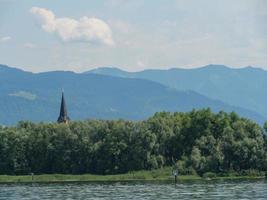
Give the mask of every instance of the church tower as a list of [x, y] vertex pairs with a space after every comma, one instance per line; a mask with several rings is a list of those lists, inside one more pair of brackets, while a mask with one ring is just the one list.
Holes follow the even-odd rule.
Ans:
[[62, 96], [61, 103], [60, 112], [57, 122], [59, 123], [63, 123], [67, 124], [69, 122], [70, 118], [68, 117], [66, 103], [65, 104], [64, 92], [62, 92]]

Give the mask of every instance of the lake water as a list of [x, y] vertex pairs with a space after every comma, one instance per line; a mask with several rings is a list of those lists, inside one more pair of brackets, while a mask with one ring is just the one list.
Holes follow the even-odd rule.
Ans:
[[0, 200], [37, 200], [41, 199], [69, 200], [76, 199], [83, 200], [87, 199], [91, 200], [108, 199], [149, 199], [153, 200], [160, 199], [158, 200], [167, 199], [177, 199], [181, 200], [186, 199], [218, 199], [222, 200], [225, 199], [229, 200], [242, 199], [267, 199], [267, 181], [263, 180], [257, 180], [251, 181], [213, 181], [191, 182], [178, 183], [176, 187], [171, 183], [165, 183], [161, 182], [157, 183], [128, 182], [116, 183], [69, 183], [33, 184], [0, 184]]

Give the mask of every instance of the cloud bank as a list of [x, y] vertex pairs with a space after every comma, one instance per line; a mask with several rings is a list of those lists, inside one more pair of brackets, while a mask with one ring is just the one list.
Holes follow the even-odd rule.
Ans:
[[83, 41], [93, 43], [99, 43], [104, 44], [109, 46], [113, 46], [114, 42], [112, 36], [112, 32], [109, 26], [103, 21], [99, 19], [95, 18], [89, 18], [85, 16], [77, 20], [70, 18], [57, 18], [53, 12], [44, 8], [32, 7], [29, 11], [37, 17], [38, 17], [42, 27], [42, 29], [48, 33], [55, 34], [60, 37], [64, 41]]

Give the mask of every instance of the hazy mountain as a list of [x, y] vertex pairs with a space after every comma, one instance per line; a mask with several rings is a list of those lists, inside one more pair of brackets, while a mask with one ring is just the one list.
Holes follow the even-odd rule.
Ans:
[[204, 67], [193, 69], [188, 69], [174, 68], [167, 70], [147, 70], [135, 73], [127, 72], [112, 68], [111, 69], [103, 68], [93, 70], [87, 73], [107, 74], [110, 75], [123, 77], [140, 78], [154, 81], [179, 90], [192, 90], [211, 98], [220, 100], [228, 104], [243, 107], [257, 112], [264, 116], [267, 120], [267, 71], [258, 68], [248, 67], [237, 69], [230, 68], [222, 65], [209, 65]]
[[215, 111], [223, 110], [228, 111], [234, 110], [243, 116], [253, 119], [259, 122], [263, 122], [263, 117], [255, 112], [243, 108], [230, 106], [220, 101], [212, 100], [195, 92], [189, 91], [179, 91], [155, 82], [141, 79], [113, 77], [104, 75], [90, 74], [85, 73], [81, 74], [63, 71], [58, 71], [42, 73], [31, 73], [1, 65], [0, 68], [0, 124], [13, 124], [20, 120], [45, 121], [55, 121], [58, 117], [61, 93], [63, 87], [71, 119], [78, 119], [95, 118], [110, 119], [121, 118], [138, 120], [143, 119], [158, 111], [187, 111], [196, 108], [210, 107]]

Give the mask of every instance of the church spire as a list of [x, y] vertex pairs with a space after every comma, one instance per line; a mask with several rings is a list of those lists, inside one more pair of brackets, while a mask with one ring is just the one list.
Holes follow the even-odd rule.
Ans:
[[60, 123], [68, 123], [69, 119], [70, 120], [67, 113], [67, 109], [64, 96], [64, 92], [62, 90], [62, 96], [61, 103], [60, 112], [57, 122]]

